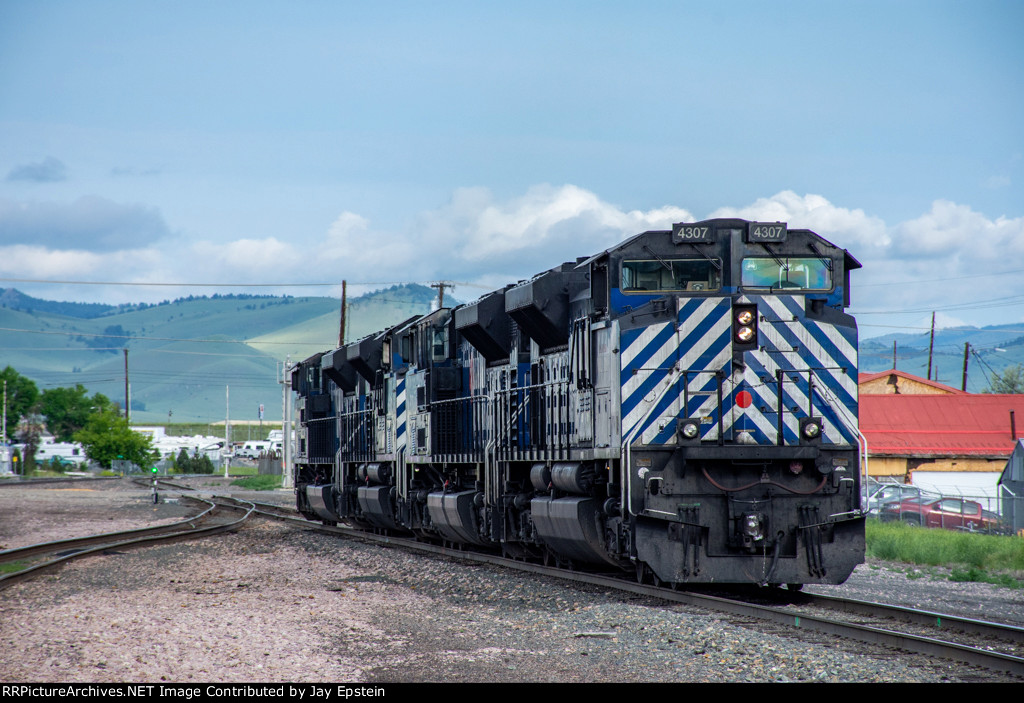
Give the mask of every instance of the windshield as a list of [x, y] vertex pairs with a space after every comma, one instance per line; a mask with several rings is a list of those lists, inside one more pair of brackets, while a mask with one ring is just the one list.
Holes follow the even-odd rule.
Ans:
[[832, 286], [832, 272], [829, 266], [829, 260], [813, 257], [750, 257], [743, 259], [741, 281], [743, 286], [749, 288], [793, 289], [802, 290], [830, 290]]
[[625, 292], [676, 291], [698, 292], [719, 290], [721, 286], [721, 276], [719, 270], [710, 260], [704, 259], [695, 260], [662, 259], [658, 260], [636, 260], [623, 262], [621, 287]]

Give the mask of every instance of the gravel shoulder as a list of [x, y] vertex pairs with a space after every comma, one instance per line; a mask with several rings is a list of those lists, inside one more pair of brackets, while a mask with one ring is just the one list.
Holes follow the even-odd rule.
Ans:
[[[827, 638], [771, 631], [753, 622], [485, 567], [376, 547], [266, 521], [256, 521], [235, 533], [197, 541], [90, 557], [0, 592], [0, 681], [7, 682], [729, 682], [798, 681], [851, 682], [1016, 681], [976, 669]], [[148, 492], [123, 481], [80, 488], [0, 488], [0, 545], [7, 548], [48, 540], [177, 520], [196, 511], [186, 503], [151, 504]], [[859, 567], [847, 585], [816, 589], [856, 598], [903, 602], [936, 610], [1024, 622], [1024, 593], [982, 584], [953, 583], [936, 577], [908, 578], [901, 567], [874, 562]], [[290, 505], [290, 492], [243, 494]], [[220, 489], [219, 482], [209, 480], [205, 490]]]

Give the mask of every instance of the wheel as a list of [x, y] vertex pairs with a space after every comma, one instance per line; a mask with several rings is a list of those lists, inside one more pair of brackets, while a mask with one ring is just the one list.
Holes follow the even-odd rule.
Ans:
[[917, 527], [921, 526], [920, 518], [914, 517], [905, 517], [901, 520], [904, 524], [910, 527]]
[[799, 583], [789, 583], [785, 586], [787, 586], [787, 590], [797, 592], [802, 590], [805, 584]]

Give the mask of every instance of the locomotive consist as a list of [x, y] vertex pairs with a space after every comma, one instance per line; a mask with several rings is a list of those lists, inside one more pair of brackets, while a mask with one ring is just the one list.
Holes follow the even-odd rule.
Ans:
[[636, 235], [603, 252], [562, 265], [458, 307], [440, 309], [298, 363], [291, 376], [300, 412], [294, 475], [298, 509], [311, 520], [349, 524], [570, 567], [635, 570], [637, 577], [675, 584], [724, 583], [791, 584], [843, 582], [864, 556], [864, 518], [860, 510], [856, 321], [844, 311], [849, 305], [849, 272], [861, 266], [849, 253], [808, 230], [737, 219], [714, 219]]

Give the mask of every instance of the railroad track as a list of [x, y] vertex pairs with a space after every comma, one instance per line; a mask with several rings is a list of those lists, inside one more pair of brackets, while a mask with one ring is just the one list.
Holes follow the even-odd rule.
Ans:
[[66, 476], [64, 477], [51, 477], [26, 479], [20, 478], [6, 478], [0, 481], [0, 488], [9, 487], [17, 487], [61, 483], [107, 482], [120, 480], [121, 476]]
[[[62, 564], [74, 559], [111, 550], [120, 550], [142, 546], [203, 537], [236, 529], [254, 514], [256, 506], [233, 498], [229, 501], [217, 498], [206, 498], [181, 497], [205, 504], [207, 509], [190, 518], [170, 524], [53, 541], [0, 551], [0, 565], [7, 565], [0, 577], [0, 589], [4, 588], [35, 575], [39, 572]], [[233, 516], [239, 512], [244, 513], [239, 519]], [[226, 512], [233, 514], [231, 519], [225, 517]]]
[[[256, 501], [245, 501], [221, 494], [191, 499], [188, 486], [161, 484], [183, 492], [181, 498], [201, 501], [209, 506], [200, 514], [175, 524], [50, 543], [0, 552], [0, 563], [30, 558], [29, 549], [59, 556], [15, 574], [0, 577], [0, 588], [43, 568], [86, 554], [166, 540], [186, 539], [238, 528], [251, 515], [273, 519], [306, 529], [483, 564], [491, 565], [723, 613], [744, 624], [757, 620], [785, 628], [818, 633], [950, 660], [1024, 677], [1024, 628], [899, 606], [806, 593], [778, 592], [786, 601], [764, 597], [764, 591], [752, 598], [679, 590], [635, 582], [616, 575], [572, 571], [388, 535], [379, 535], [342, 526], [327, 526], [302, 518], [293, 508]], [[209, 518], [216, 509], [245, 512], [241, 519], [196, 529], [196, 523]]]
[[981, 648], [1001, 642], [1006, 646], [1006, 653], [1018, 657], [1024, 656], [1024, 627], [958, 616], [939, 612], [881, 603], [808, 593], [799, 593], [791, 596], [789, 608], [794, 610], [804, 607], [825, 609], [839, 612], [862, 619], [862, 624], [886, 625], [890, 620], [905, 623], [920, 633], [949, 633], [958, 637], [963, 634], [975, 646]]
[[634, 582], [615, 575], [567, 571], [557, 568], [421, 542], [414, 539], [369, 533], [343, 526], [326, 526], [306, 520], [293, 509], [256, 502], [257, 515], [283, 521], [312, 530], [337, 534], [383, 545], [399, 547], [571, 581], [715, 611], [739, 618], [771, 623], [793, 629], [814, 632], [949, 660], [1024, 677], [1024, 628], [901, 606], [813, 594], [782, 591], [775, 594], [786, 600], [781, 605], [779, 598], [723, 596], [699, 591], [687, 591]]

